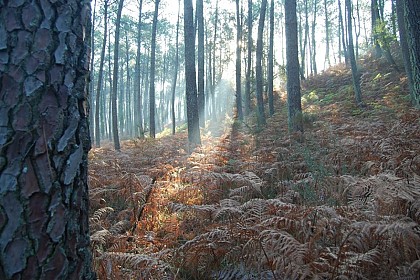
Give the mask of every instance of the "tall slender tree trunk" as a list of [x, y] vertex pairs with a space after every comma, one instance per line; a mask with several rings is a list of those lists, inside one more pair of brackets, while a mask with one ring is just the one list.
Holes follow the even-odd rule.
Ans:
[[120, 151], [120, 144], [118, 128], [118, 122], [117, 99], [118, 92], [119, 58], [119, 51], [120, 29], [120, 24], [123, 5], [124, 0], [119, 0], [117, 13], [116, 24], [114, 47], [114, 60], [113, 75], [112, 98], [112, 126], [114, 145], [115, 150]]
[[176, 31], [176, 50], [174, 66], [174, 72], [172, 88], [171, 105], [171, 110], [172, 128], [172, 132], [173, 136], [175, 134], [176, 126], [175, 105], [175, 96], [177, 80], [178, 75], [179, 59], [179, 34], [180, 14], [180, 6], [181, 0], [178, 0], [178, 13]]
[[159, 4], [160, 0], [155, 0], [155, 7], [152, 26], [151, 52], [150, 57], [150, 78], [149, 83], [150, 81], [149, 98], [149, 121], [150, 137], [155, 138], [156, 134], [156, 127], [155, 112], [156, 108], [155, 93], [155, 75], [156, 53], [156, 38], [157, 28], [158, 14]]
[[397, 39], [397, 18], [396, 5], [396, 1], [398, 0], [391, 0], [391, 19], [392, 33], [395, 39], [396, 37]]
[[[346, 38], [345, 26], [342, 14], [342, 7], [341, 2], [342, 1], [338, 0], [338, 4], [339, 14], [338, 18], [339, 20], [339, 28], [341, 36], [341, 44], [342, 50], [345, 60], [346, 65], [349, 65], [349, 57], [347, 49]], [[340, 56], [342, 55], [340, 54], [339, 54]]]
[[355, 95], [355, 99], [358, 106], [362, 106], [362, 96], [360, 82], [360, 74], [357, 65], [354, 51], [353, 40], [352, 14], [352, 7], [351, 0], [345, 0], [346, 5], [347, 9], [347, 16], [348, 20], [347, 22], [348, 44], [348, 52], [351, 66], [352, 74], [352, 78]]
[[142, 109], [143, 111], [142, 105], [141, 82], [141, 71], [140, 67], [141, 51], [141, 26], [142, 8], [143, 0], [139, 0], [139, 11], [137, 25], [137, 47], [136, 54], [135, 75], [134, 88], [135, 100], [134, 105], [135, 111], [134, 109], [135, 115], [134, 121], [135, 129], [135, 135], [137, 135], [142, 139], [144, 138], [144, 132], [142, 116]]
[[297, 23], [296, 0], [285, 0], [285, 15], [286, 37], [286, 51], [287, 63], [286, 67], [287, 75], [287, 90], [288, 112], [288, 117], [289, 131], [294, 132], [298, 131], [303, 132], [301, 98], [299, 66], [298, 52]]
[[378, 34], [376, 30], [378, 24], [381, 19], [379, 9], [378, 0], [371, 0], [371, 11], [372, 27], [371, 25], [372, 31], [372, 38], [373, 44], [375, 47], [375, 54], [376, 58], [378, 58], [382, 56], [382, 49], [379, 43], [379, 39]]
[[[90, 148], [88, 79], [89, 75], [91, 32], [90, 2], [72, 0], [62, 1], [2, 1], [0, 11], [0, 49], [3, 54], [10, 54], [7, 60], [0, 60], [0, 176], [0, 279], [96, 279], [92, 267], [92, 258], [89, 246], [89, 229], [88, 222], [89, 208], [87, 155]], [[18, 20], [10, 22], [10, 18]]]
[[356, 0], [356, 6], [357, 20], [355, 16], [354, 15], [352, 19], [354, 23], [355, 35], [356, 35], [355, 42], [355, 56], [357, 61], [359, 58], [359, 39], [361, 31], [360, 22], [360, 9], [359, 0]]
[[[120, 134], [124, 135], [125, 131], [124, 123], [125, 121], [125, 109], [124, 111], [125, 97], [124, 92], [126, 84], [124, 81], [124, 71], [120, 71], [122, 72], [118, 74], [119, 83], [118, 90], [118, 94], [119, 94], [117, 98], [118, 102], [117, 104], [118, 108], [117, 110], [118, 114], [118, 128], [119, 134]], [[121, 68], [123, 69], [123, 65]]]
[[267, 0], [262, 0], [261, 5], [259, 22], [258, 29], [257, 45], [256, 54], [256, 85], [257, 107], [257, 115], [258, 125], [261, 126], [266, 124], [263, 99], [263, 76], [262, 67], [263, 45], [263, 36], [265, 17], [266, 12]]
[[184, 0], [184, 33], [185, 55], [185, 73], [186, 91], [187, 111], [188, 133], [188, 137], [190, 148], [190, 150], [196, 146], [201, 144], [198, 109], [197, 92], [196, 82], [195, 59], [195, 38], [192, 0]]
[[96, 147], [100, 147], [101, 134], [100, 133], [100, 99], [102, 87], [103, 79], [103, 73], [105, 54], [107, 37], [108, 29], [108, 0], [107, 0], [105, 1], [104, 2], [104, 36], [102, 44], [100, 60], [98, 77], [96, 94], [95, 111], [95, 139]]
[[329, 13], [328, 9], [327, 0], [324, 0], [324, 7], [325, 27], [325, 58], [324, 67], [325, 69], [329, 67], [330, 67], [331, 63], [330, 56], [330, 30]]
[[313, 17], [311, 34], [312, 40], [312, 51], [311, 62], [312, 60], [311, 67], [311, 72], [315, 75], [317, 75], [317, 71], [316, 52], [317, 47], [316, 42], [316, 24], [317, 8], [317, 4], [318, 0], [314, 0], [313, 3]]
[[237, 27], [236, 46], [236, 102], [237, 118], [240, 120], [244, 119], [243, 118], [242, 103], [241, 82], [241, 54], [242, 32], [242, 26], [240, 16], [240, 5], [239, 0], [236, 0], [236, 23]]
[[213, 82], [212, 66], [213, 56], [212, 58], [213, 48], [213, 42], [209, 42], [209, 37], [210, 29], [209, 25], [210, 24], [206, 25], [206, 33], [205, 33], [207, 57], [207, 67], [206, 82], [207, 80], [206, 87], [206, 93], [207, 91], [206, 98], [206, 118], [210, 119], [212, 114], [212, 110], [213, 110], [211, 102], [211, 98], [213, 86], [212, 80]]
[[305, 22], [304, 26], [304, 30], [301, 35], [302, 36], [303, 36], [301, 44], [302, 45], [301, 49], [300, 68], [300, 75], [302, 80], [304, 80], [306, 76], [306, 57], [307, 49], [309, 34], [309, 17], [308, 4], [308, 0], [304, 0]]
[[269, 42], [268, 63], [268, 92], [269, 110], [269, 114], [271, 117], [274, 113], [274, 95], [273, 91], [274, 91], [273, 87], [274, 81], [273, 83], [274, 77], [274, 0], [271, 0], [270, 11], [270, 25]]
[[128, 33], [126, 29], [125, 39], [126, 51], [126, 81], [125, 94], [125, 98], [126, 102], [124, 103], [125, 107], [125, 127], [126, 135], [130, 138], [132, 138], [132, 126], [131, 117], [132, 113], [131, 106], [131, 77], [129, 63], [129, 52]]
[[196, 14], [197, 20], [198, 44], [197, 54], [198, 64], [198, 102], [199, 116], [200, 126], [203, 127], [205, 126], [205, 97], [204, 84], [205, 86], [204, 80], [205, 68], [204, 45], [204, 25], [203, 4], [203, 0], [197, 0]]
[[246, 80], [245, 88], [244, 107], [244, 112], [246, 116], [249, 114], [251, 107], [251, 82], [252, 60], [252, 49], [253, 45], [252, 32], [253, 14], [252, 9], [252, 0], [248, 0], [248, 13], [247, 26], [248, 30], [247, 45], [247, 59]]
[[150, 49], [148, 49], [146, 56], [147, 56], [146, 61], [144, 65], [143, 72], [145, 76], [144, 86], [145, 90], [143, 100], [144, 123], [145, 129], [146, 131], [146, 126], [149, 130], [149, 127], [145, 124], [150, 124], [150, 111], [149, 106], [150, 108], [149, 95], [150, 97], [149, 93], [150, 85], [149, 87], [150, 81], [150, 73], [148, 69], [149, 69], [150, 61]]
[[108, 39], [108, 75], [109, 89], [108, 110], [108, 129], [109, 133], [108, 137], [109, 141], [113, 141], [113, 132], [112, 125], [113, 127], [112, 107], [112, 99], [113, 89], [112, 68], [111, 47], [111, 31], [109, 28]]
[[213, 45], [213, 69], [212, 74], [213, 72], [212, 81], [212, 100], [213, 116], [213, 120], [216, 120], [217, 115], [216, 104], [216, 96], [215, 92], [216, 86], [216, 45], [218, 25], [219, 17], [219, 0], [216, 0], [215, 19], [214, 24]]
[[99, 117], [100, 127], [100, 138], [105, 138], [108, 134], [108, 125], [107, 127], [108, 121], [108, 116], [106, 113], [106, 96], [109, 94], [110, 90], [108, 87], [108, 83], [103, 82], [103, 91], [101, 91], [100, 98], [100, 113]]

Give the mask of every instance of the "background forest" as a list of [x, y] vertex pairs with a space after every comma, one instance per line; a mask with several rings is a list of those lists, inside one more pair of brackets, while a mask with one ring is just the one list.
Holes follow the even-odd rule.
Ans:
[[369, 0], [298, 0], [296, 4], [296, 38], [298, 91], [291, 100], [287, 44], [290, 33], [290, 7], [295, 1], [285, 0], [237, 1], [113, 0], [95, 0], [92, 7], [93, 18], [90, 91], [91, 95], [91, 136], [94, 146], [89, 155], [90, 227], [94, 267], [99, 279], [420, 279], [420, 149], [419, 92], [408, 70], [413, 46], [405, 46], [401, 26], [407, 13], [400, 1]]
[[[183, 9], [182, 1], [159, 1], [157, 5], [152, 1], [96, 1], [93, 12], [93, 42], [91, 88], [91, 122], [96, 146], [100, 146], [100, 139], [114, 141], [113, 128], [124, 140], [164, 132], [171, 133], [173, 123], [180, 128], [185, 123], [187, 114], [185, 88]], [[203, 41], [205, 45], [197, 48], [200, 63], [198, 82], [198, 98], [200, 102], [200, 122], [215, 120], [226, 113], [231, 114], [237, 91], [241, 99], [241, 110], [247, 115], [256, 103], [255, 96], [257, 90], [256, 59], [257, 37], [261, 36], [261, 61], [264, 93], [271, 104], [267, 111], [272, 115], [272, 92], [285, 86], [286, 51], [285, 42], [284, 2], [272, 1], [264, 7], [265, 13], [261, 14], [261, 3], [257, 1], [237, 1], [236, 6], [234, 1], [204, 1], [202, 27], [193, 34]], [[300, 76], [302, 80], [319, 73], [331, 66], [348, 61], [347, 12], [343, 1], [319, 1], [297, 1], [298, 37]], [[397, 45], [398, 31], [395, 1], [360, 1], [354, 1], [352, 7], [353, 37], [355, 58], [373, 51], [376, 57], [383, 56], [402, 72], [404, 67], [396, 65], [392, 50]], [[152, 31], [155, 12], [159, 14], [156, 19], [156, 36], [153, 44]], [[239, 88], [236, 88], [235, 73], [239, 73]], [[265, 26], [259, 23], [263, 14], [265, 19]], [[150, 115], [154, 120], [150, 132]], [[257, 34], [259, 25], [263, 28], [261, 34]], [[154, 60], [153, 72], [150, 60]], [[111, 115], [115, 112], [115, 124]], [[240, 71], [235, 71], [239, 64]]]

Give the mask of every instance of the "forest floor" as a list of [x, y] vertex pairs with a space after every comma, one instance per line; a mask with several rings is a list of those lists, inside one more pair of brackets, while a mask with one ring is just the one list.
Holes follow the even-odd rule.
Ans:
[[188, 154], [186, 132], [154, 139], [124, 141], [120, 152], [115, 152], [110, 144], [91, 150], [89, 157], [91, 214], [90, 225], [95, 268], [100, 279], [371, 279], [420, 279], [420, 112], [410, 107], [406, 79], [385, 61], [368, 58], [361, 63], [363, 100], [366, 106], [361, 108], [355, 105], [350, 72], [343, 66], [337, 66], [303, 82], [302, 90], [304, 133], [304, 141], [287, 133], [287, 111], [284, 91], [277, 94], [276, 111], [263, 129], [258, 129], [252, 116], [243, 123], [226, 118], [223, 124], [202, 130], [202, 146]]

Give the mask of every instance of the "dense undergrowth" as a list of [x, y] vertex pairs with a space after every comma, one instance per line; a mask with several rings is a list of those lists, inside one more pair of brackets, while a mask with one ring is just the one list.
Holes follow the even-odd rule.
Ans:
[[110, 146], [91, 150], [90, 157], [91, 240], [95, 268], [100, 279], [420, 279], [420, 113], [409, 106], [405, 77], [390, 67], [385, 62], [368, 59], [362, 63], [362, 87], [365, 107], [360, 108], [355, 105], [349, 71], [343, 66], [337, 66], [303, 83], [303, 95], [305, 134], [301, 143], [287, 133], [287, 119], [283, 92], [278, 95], [276, 114], [268, 120], [268, 126], [261, 130], [256, 129], [251, 118], [246, 123], [228, 122], [216, 132], [203, 131], [203, 145], [191, 154], [187, 153], [185, 133], [153, 140], [130, 140], [123, 143], [121, 152], [114, 152]]

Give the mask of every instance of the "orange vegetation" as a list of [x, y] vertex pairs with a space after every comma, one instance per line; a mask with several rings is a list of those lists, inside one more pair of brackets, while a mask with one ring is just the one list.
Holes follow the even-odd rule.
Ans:
[[252, 117], [245, 123], [227, 124], [212, 134], [204, 132], [203, 145], [191, 154], [187, 153], [185, 133], [153, 140], [135, 140], [125, 141], [120, 152], [114, 152], [110, 146], [91, 150], [90, 158], [91, 237], [95, 268], [100, 279], [371, 279], [419, 279], [420, 265], [420, 113], [408, 105], [404, 78], [380, 61], [363, 63], [362, 88], [366, 107], [360, 109], [354, 105], [349, 71], [341, 65], [303, 83], [303, 100], [305, 111], [302, 117], [305, 125], [304, 142], [298, 142], [287, 133], [287, 118], [284, 104], [277, 104], [276, 113], [262, 131], [253, 126]]

